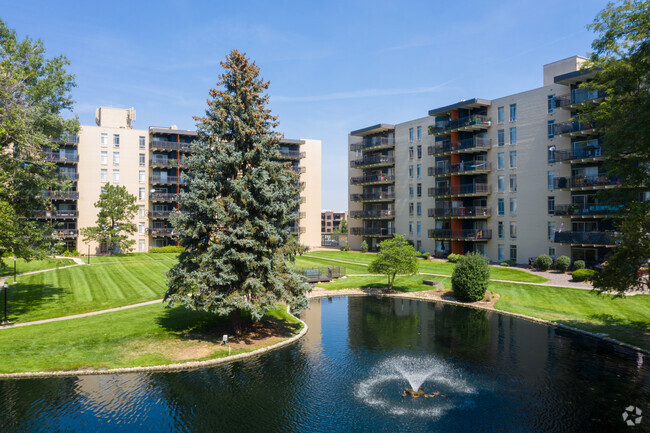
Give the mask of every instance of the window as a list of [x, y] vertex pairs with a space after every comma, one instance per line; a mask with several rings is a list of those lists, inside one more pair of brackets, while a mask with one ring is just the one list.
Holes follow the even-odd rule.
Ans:
[[504, 192], [505, 188], [504, 187], [504, 176], [500, 175], [502, 176], [498, 176], [498, 192]]
[[548, 254], [551, 258], [555, 259], [556, 255], [556, 248], [554, 247], [548, 247]]
[[552, 146], [548, 146], [547, 157], [547, 161], [549, 164], [553, 164], [556, 162], [555, 157], [556, 146], [554, 145], [550, 145]]
[[517, 214], [517, 203], [516, 198], [511, 198], [510, 201], [510, 215], [512, 216], [516, 216]]
[[139, 183], [145, 183], [146, 181], [145, 171], [144, 170], [140, 170], [139, 173]]
[[113, 134], [113, 147], [118, 148], [120, 145], [120, 138], [119, 134]]
[[413, 233], [413, 223], [411, 220], [409, 223], [409, 233], [412, 237]]
[[421, 240], [417, 240], [416, 243], [416, 247], [417, 245], [416, 249], [419, 251], [423, 250], [422, 249], [422, 242]]
[[409, 128], [409, 142], [413, 142], [414, 140], [414, 130], [413, 128]]
[[108, 174], [107, 169], [101, 169], [100, 176], [100, 181], [103, 182], [108, 182]]
[[504, 169], [504, 153], [498, 153], [498, 163], [497, 168], [500, 169]]
[[547, 123], [547, 138], [550, 139], [554, 138], [555, 136], [555, 120], [548, 120]]
[[145, 154], [141, 153], [140, 155], [139, 153], [139, 166], [145, 166]]
[[139, 239], [139, 252], [145, 252], [145, 240], [141, 239], [140, 241]]
[[411, 202], [409, 204], [409, 216], [411, 216], [411, 218], [414, 214], [414, 204], [415, 203]]
[[100, 161], [102, 165], [106, 165], [108, 164], [107, 159], [108, 161], [107, 151], [101, 151], [100, 156]]
[[548, 171], [547, 179], [548, 183], [548, 188], [549, 190], [553, 190], [554, 188], [554, 182], [556, 174], [556, 172], [554, 171]]
[[552, 241], [554, 240], [555, 226], [555, 222], [548, 222], [548, 226], [547, 231], [548, 239]]
[[417, 140], [421, 140], [422, 138], [422, 128], [421, 126], [417, 126]]
[[516, 168], [516, 160], [517, 152], [515, 151], [511, 151], [509, 152], [510, 168]]
[[417, 196], [417, 197], [421, 197], [422, 195], [422, 184], [418, 182], [416, 190]]
[[549, 196], [547, 200], [547, 211], [549, 215], [554, 215], [555, 213], [555, 197], [551, 196]]
[[517, 246], [515, 245], [510, 245], [510, 260], [512, 260], [516, 262], [517, 258]]
[[114, 169], [113, 172], [113, 182], [118, 183], [120, 180], [120, 176], [119, 169]]
[[409, 197], [412, 198], [414, 197], [414, 189], [413, 185], [409, 185]]
[[517, 113], [516, 104], [510, 104], [510, 121], [512, 122], [517, 120]]
[[145, 205], [139, 205], [138, 208], [138, 217], [143, 218], [147, 217], [146, 216]]
[[120, 153], [118, 152], [113, 152], [113, 165], [119, 165], [120, 163]]
[[499, 129], [501, 130], [498, 130], [498, 146], [504, 146], [505, 142], [505, 133], [503, 129]]
[[422, 216], [422, 204], [423, 203], [419, 202], [417, 204], [416, 210], [417, 208], [417, 216], [420, 217]]
[[516, 144], [517, 139], [516, 128], [517, 127], [513, 127], [509, 129], [510, 135], [510, 144], [512, 145]]
[[417, 158], [420, 159], [422, 158], [422, 147], [423, 146], [419, 145], [417, 147]]
[[414, 148], [415, 147], [411, 146], [409, 148], [409, 158], [411, 161], [414, 157]]
[[503, 216], [505, 213], [504, 208], [505, 208], [504, 204], [504, 200], [503, 198], [499, 198], [498, 201], [498, 214], [499, 216]]
[[422, 178], [422, 168], [421, 164], [417, 164], [416, 173], [417, 178], [420, 179]]
[[139, 222], [138, 225], [138, 234], [143, 235], [145, 234], [145, 223], [143, 222]]
[[499, 262], [503, 262], [505, 260], [504, 251], [504, 245], [502, 244], [498, 244], [498, 260]]
[[145, 137], [143, 136], [139, 136], [139, 149], [145, 149]]
[[409, 178], [413, 179], [414, 175], [414, 169], [413, 165], [409, 165]]
[[510, 238], [516, 238], [517, 236], [517, 223], [515, 222], [510, 222], [509, 226], [510, 232]]
[[504, 123], [504, 107], [498, 107], [498, 123], [500, 124]]
[[422, 234], [422, 225], [421, 221], [417, 221], [417, 236], [421, 236]]
[[101, 140], [100, 138], [101, 147], [107, 147], [108, 145], [108, 134], [106, 133], [101, 133]]
[[504, 237], [504, 223], [501, 221], [499, 221], [498, 224], [498, 237], [499, 239], [503, 239]]
[[548, 113], [554, 113], [555, 111], [555, 95], [548, 95], [547, 99], [548, 107]]
[[509, 188], [510, 192], [516, 192], [517, 190], [517, 179], [516, 175], [510, 175], [509, 178]]
[[143, 200], [145, 200], [145, 188], [141, 187], [138, 191], [138, 199], [142, 201]]

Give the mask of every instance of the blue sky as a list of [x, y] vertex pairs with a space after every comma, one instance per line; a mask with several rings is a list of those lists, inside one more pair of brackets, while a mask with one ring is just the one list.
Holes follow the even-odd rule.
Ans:
[[83, 124], [93, 124], [96, 106], [136, 107], [138, 128], [175, 125], [185, 129], [194, 129], [193, 115], [202, 115], [209, 89], [214, 86], [221, 71], [219, 63], [232, 48], [245, 52], [260, 66], [263, 79], [270, 80], [271, 108], [280, 121], [279, 130], [289, 138], [322, 139], [323, 178], [322, 209], [341, 210], [347, 209], [347, 133], [377, 123], [398, 123], [425, 116], [429, 109], [472, 97], [495, 98], [542, 86], [542, 65], [573, 55], [587, 55], [595, 35], [585, 28], [606, 4], [606, 0], [588, 0], [417, 1], [202, 1], [12, 1], [0, 0], [0, 17], [21, 36], [43, 39], [49, 55], [65, 54], [71, 62], [69, 70], [77, 76], [78, 88], [74, 89], [75, 111]]

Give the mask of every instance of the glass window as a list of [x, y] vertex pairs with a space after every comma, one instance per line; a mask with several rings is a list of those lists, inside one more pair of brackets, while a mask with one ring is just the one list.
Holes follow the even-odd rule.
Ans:
[[138, 191], [138, 199], [141, 200], [145, 200], [145, 188], [141, 187]]
[[505, 188], [504, 183], [504, 176], [500, 175], [499, 177], [498, 175], [498, 192], [504, 192]]
[[505, 133], [503, 129], [499, 129], [501, 130], [498, 130], [498, 146], [504, 146], [505, 142]]
[[411, 218], [414, 214], [414, 204], [415, 203], [411, 202], [409, 204], [409, 216], [411, 216]]
[[101, 140], [100, 138], [101, 147], [107, 147], [108, 145], [108, 134], [106, 133], [101, 133]]
[[509, 226], [510, 232], [510, 238], [516, 238], [517, 236], [517, 226], [516, 222], [510, 222]]
[[422, 147], [423, 146], [419, 145], [417, 147], [417, 158], [420, 159], [422, 158]]
[[551, 139], [555, 137], [555, 120], [548, 120], [547, 123], [547, 138]]
[[513, 127], [509, 129], [510, 135], [510, 144], [512, 144], [512, 145], [516, 144], [517, 138], [517, 134], [516, 127]]
[[413, 235], [413, 223], [411, 220], [409, 223], [409, 234], [412, 235]]
[[419, 202], [417, 204], [416, 210], [417, 208], [417, 215], [418, 217], [422, 216], [422, 204], [423, 203]]
[[516, 158], [517, 152], [515, 151], [510, 151], [509, 153], [510, 159], [510, 168], [516, 168]]
[[100, 181], [103, 182], [108, 182], [108, 174], [107, 169], [101, 169], [100, 176]]
[[515, 261], [516, 263], [517, 257], [517, 246], [515, 245], [510, 245], [510, 259]]
[[547, 200], [547, 213], [550, 215], [554, 215], [555, 213], [555, 197], [553, 196], [549, 196]]
[[120, 153], [118, 152], [113, 152], [113, 165], [119, 165], [120, 163]]
[[556, 162], [555, 160], [555, 156], [556, 146], [554, 145], [550, 145], [552, 146], [548, 146], [547, 156], [547, 160], [549, 164], [552, 164]]
[[421, 126], [417, 126], [417, 140], [421, 140], [422, 138], [422, 128]]
[[517, 190], [517, 176], [515, 175], [510, 175], [509, 180], [510, 193], [511, 192], [516, 192]]
[[143, 136], [139, 136], [139, 147], [140, 149], [144, 149], [145, 147], [145, 137]]
[[144, 170], [140, 170], [139, 173], [139, 183], [145, 183], [146, 181], [145, 171]]
[[517, 113], [516, 104], [510, 104], [510, 121], [516, 121], [517, 119]]
[[498, 153], [498, 163], [497, 168], [500, 169], [504, 169], [504, 153], [500, 152], [502, 153]]
[[412, 198], [414, 197], [414, 189], [413, 185], [409, 185], [409, 197]]
[[554, 171], [548, 171], [547, 179], [548, 187], [549, 190], [553, 190], [554, 188], [554, 182], [556, 174], [556, 172]]
[[548, 222], [548, 227], [547, 231], [548, 239], [552, 241], [554, 240], [555, 226], [555, 222]]
[[120, 176], [119, 169], [114, 169], [113, 172], [113, 182], [118, 183], [120, 180]]
[[138, 234], [143, 235], [145, 234], [145, 223], [143, 222], [139, 222], [138, 225]]
[[516, 216], [517, 214], [517, 203], [516, 198], [510, 198], [510, 215], [512, 216]]
[[420, 179], [422, 176], [422, 168], [421, 164], [417, 164], [416, 171], [417, 178]]
[[503, 237], [504, 239], [504, 223], [501, 221], [499, 221], [498, 224], [498, 238], [502, 239]]
[[100, 161], [102, 165], [104, 165], [108, 164], [108, 160], [107, 151], [101, 151]]
[[556, 255], [556, 248], [554, 247], [548, 247], [548, 254], [550, 257], [555, 259]]
[[555, 95], [548, 95], [548, 113], [554, 113], [555, 111]]
[[498, 107], [498, 123], [500, 124], [504, 123], [504, 107]]
[[409, 159], [411, 159], [411, 161], [414, 157], [414, 150], [413, 146], [410, 146], [409, 149]]
[[417, 236], [421, 236], [422, 234], [422, 225], [421, 221], [417, 221]]
[[413, 128], [409, 128], [409, 141], [412, 142], [414, 141], [414, 130]]
[[413, 165], [409, 165], [409, 178], [411, 178], [411, 180], [414, 176], [414, 169]]
[[503, 216], [505, 213], [504, 208], [505, 210], [504, 204], [504, 200], [503, 198], [499, 198], [498, 201], [498, 214], [499, 216]]
[[120, 138], [119, 134], [113, 134], [113, 147], [117, 147], [116, 148], [120, 146]]
[[417, 197], [421, 197], [422, 195], [422, 184], [418, 182], [416, 190], [417, 194]]
[[140, 155], [139, 153], [139, 166], [145, 166], [145, 154], [141, 153]]
[[139, 205], [138, 208], [138, 215], [141, 219], [142, 218], [146, 217], [145, 205]]
[[145, 252], [145, 240], [141, 239], [139, 241], [139, 252]]
[[417, 240], [416, 242], [417, 248], [415, 248], [419, 251], [423, 250], [422, 249], [422, 242], [421, 240]]
[[502, 244], [498, 244], [498, 260], [499, 262], [503, 262], [505, 260], [504, 251], [504, 245]]

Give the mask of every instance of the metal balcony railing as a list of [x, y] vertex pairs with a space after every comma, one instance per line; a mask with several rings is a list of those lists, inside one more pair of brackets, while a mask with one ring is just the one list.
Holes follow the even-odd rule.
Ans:
[[351, 227], [350, 231], [352, 235], [361, 236], [392, 236], [395, 232], [395, 228], [373, 228], [355, 227]]
[[584, 176], [562, 177], [558, 177], [554, 179], [554, 188], [558, 189], [571, 188], [605, 187], [610, 186], [620, 185], [622, 179], [608, 176], [606, 173], [602, 173], [596, 176]]
[[59, 175], [62, 179], [77, 181], [79, 178], [79, 174], [77, 173], [64, 172], [60, 172]]
[[162, 184], [183, 184], [181, 185], [187, 184], [187, 180], [182, 176], [169, 176], [163, 177], [154, 175], [150, 177], [150, 181], [151, 183]]
[[355, 219], [364, 218], [394, 218], [395, 214], [394, 210], [390, 210], [364, 210], [350, 211], [350, 218], [357, 218]]
[[353, 160], [349, 163], [352, 168], [382, 164], [390, 165], [394, 163], [394, 157], [389, 155], [374, 155], [370, 156], [366, 156], [361, 159]]
[[78, 230], [74, 229], [55, 229], [52, 233], [53, 238], [54, 237], [65, 238], [76, 238], [78, 235]]
[[491, 193], [491, 186], [485, 182], [480, 184], [468, 185], [457, 185], [438, 188], [429, 188], [428, 193], [428, 197], [445, 196], [449, 196], [471, 194], [478, 194], [487, 195]]
[[593, 129], [593, 125], [591, 124], [579, 121], [567, 121], [554, 124], [553, 127], [554, 135], [559, 136], [565, 134], [580, 133], [578, 132], [588, 131]]
[[599, 203], [600, 204], [560, 205], [555, 205], [554, 212], [555, 216], [589, 216], [612, 215], [616, 214], [623, 206], [616, 204], [611, 204]]
[[75, 191], [44, 191], [44, 197], [51, 200], [77, 200], [79, 197], [79, 192]]
[[363, 141], [359, 143], [350, 143], [350, 151], [366, 150], [370, 150], [374, 147], [391, 147], [395, 145], [394, 137], [364, 137]]
[[299, 166], [295, 167], [291, 167], [291, 168], [294, 172], [299, 174], [306, 173], [306, 167], [304, 166]]
[[159, 211], [161, 210], [153, 210], [148, 213], [149, 218], [162, 219], [167, 219], [173, 211], [171, 210]]
[[362, 201], [385, 200], [395, 200], [395, 192], [382, 192], [380, 193], [373, 193], [355, 194], [351, 194], [350, 198], [353, 201]]
[[44, 153], [44, 159], [49, 162], [72, 163], [78, 163], [79, 159], [79, 155], [62, 155], [58, 153]]
[[301, 159], [306, 157], [306, 152], [303, 152], [291, 150], [281, 149], [280, 152], [280, 158], [283, 159]]
[[554, 241], [558, 243], [586, 244], [587, 245], [615, 245], [617, 233], [613, 232], [572, 232], [569, 231], [565, 232], [555, 232]]
[[458, 129], [475, 129], [481, 128], [481, 129], [489, 127], [491, 123], [491, 119], [484, 115], [476, 114], [453, 120], [446, 120], [438, 121], [433, 125], [429, 127], [429, 134], [434, 135]]
[[150, 196], [150, 200], [153, 201], [177, 201], [178, 199], [179, 194], [175, 193], [161, 193], [155, 192], [157, 193], [151, 193]]
[[432, 229], [428, 231], [428, 237], [436, 239], [438, 238], [449, 239], [481, 240], [488, 240], [492, 238], [492, 231], [489, 229], [460, 229], [456, 230], [448, 229]]
[[448, 164], [443, 164], [428, 168], [428, 176], [437, 176], [449, 174], [458, 174], [472, 172], [486, 172], [491, 170], [491, 163], [483, 160], [474, 160], [470, 161], [464, 161], [460, 163]]
[[555, 97], [555, 107], [560, 108], [567, 107], [576, 104], [589, 101], [593, 101], [604, 97], [606, 93], [602, 90], [598, 90], [587, 88], [578, 88], [573, 90], [570, 94], [561, 95]]
[[450, 208], [445, 207], [441, 208], [432, 208], [428, 209], [428, 216], [431, 217], [440, 217], [438, 218], [447, 217], [487, 217], [491, 216], [491, 208], [487, 207], [462, 207]]
[[178, 234], [177, 233], [172, 227], [160, 228], [151, 227], [147, 229], [147, 230], [150, 236], [156, 237], [171, 236]]
[[73, 219], [78, 217], [78, 210], [60, 210], [54, 209], [52, 210], [40, 210], [35, 213], [35, 218], [54, 219]]
[[67, 134], [62, 135], [64, 136], [58, 137], [53, 137], [49, 140], [54, 143], [55, 143], [71, 145], [77, 145], [79, 142], [79, 138], [77, 135]]
[[385, 182], [387, 183], [394, 182], [396, 176], [385, 174], [372, 174], [368, 175], [355, 177], [350, 177], [350, 183], [354, 185], [360, 184], [371, 183], [378, 183]]
[[454, 152], [458, 151], [459, 152], [474, 149], [481, 151], [488, 150], [491, 146], [491, 140], [488, 139], [482, 136], [473, 137], [456, 141], [445, 140], [440, 142], [436, 142], [433, 146], [428, 146], [428, 154], [433, 155], [441, 153]]
[[181, 168], [185, 166], [185, 162], [183, 160], [171, 159], [163, 159], [155, 158], [155, 157], [150, 160], [150, 164], [151, 166], [162, 167], [173, 167], [171, 168], [179, 167]]
[[153, 140], [149, 142], [149, 147], [152, 149], [174, 150], [185, 151], [191, 151], [192, 143], [186, 143], [169, 141], [157, 140]]

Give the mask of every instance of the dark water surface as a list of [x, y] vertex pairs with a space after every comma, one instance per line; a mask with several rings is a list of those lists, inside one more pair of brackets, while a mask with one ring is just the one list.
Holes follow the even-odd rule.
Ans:
[[[316, 300], [302, 316], [311, 328], [305, 338], [293, 345], [252, 359], [215, 367], [171, 373], [134, 374], [0, 381], [0, 431], [15, 432], [188, 432], [239, 431], [262, 432], [282, 431], [321, 432], [355, 431], [478, 432], [629, 432], [650, 431], [650, 359], [593, 339], [503, 315], [454, 306], [406, 300], [355, 297]], [[403, 398], [399, 396], [409, 379], [422, 382], [426, 393], [440, 392], [438, 397], [426, 399]], [[642, 424], [628, 428], [621, 415], [630, 404], [643, 409]]]

